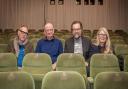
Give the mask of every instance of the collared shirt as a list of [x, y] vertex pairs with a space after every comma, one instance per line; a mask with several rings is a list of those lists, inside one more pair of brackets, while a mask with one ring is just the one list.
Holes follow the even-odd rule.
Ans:
[[44, 38], [40, 40], [39, 40], [37, 44], [37, 46], [35, 52], [38, 53], [46, 53], [50, 55], [52, 60], [52, 63], [55, 63], [59, 54], [61, 54], [63, 51], [63, 47], [61, 41], [55, 38], [54, 38], [50, 40], [49, 40], [45, 38]]
[[83, 53], [82, 40], [80, 36], [78, 39], [74, 39], [74, 53], [78, 53], [83, 54]]

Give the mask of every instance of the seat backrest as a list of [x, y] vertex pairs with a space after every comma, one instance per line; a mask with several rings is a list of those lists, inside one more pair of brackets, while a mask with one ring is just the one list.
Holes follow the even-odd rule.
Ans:
[[62, 41], [63, 49], [65, 46], [65, 39], [60, 38], [61, 43]]
[[53, 72], [49, 72], [44, 76], [42, 84], [42, 88], [40, 89], [86, 89], [84, 80], [82, 76], [77, 72], [71, 71], [51, 71]]
[[126, 44], [124, 40], [122, 39], [111, 39], [111, 43], [114, 45], [119, 44]]
[[86, 72], [85, 61], [83, 55], [79, 54], [69, 53], [63, 53], [59, 55], [57, 59], [56, 70], [61, 71], [76, 71], [80, 73], [80, 74], [84, 74], [85, 76]]
[[11, 53], [0, 53], [0, 72], [7, 71], [17, 71], [18, 70], [17, 65], [17, 59], [15, 54]]
[[44, 74], [52, 70], [52, 64], [51, 59], [49, 55], [45, 53], [29, 53], [27, 54], [26, 54], [23, 60], [23, 64], [22, 71], [24, 71], [34, 74]]
[[3, 53], [8, 52], [8, 44], [0, 44], [0, 53]]
[[0, 72], [0, 89], [35, 89], [34, 81], [31, 75], [27, 73], [21, 72]]
[[128, 56], [127, 54], [124, 58], [124, 71], [128, 72]]
[[98, 73], [108, 71], [106, 72], [111, 71], [120, 71], [118, 60], [118, 58], [113, 54], [101, 54], [100, 53], [92, 55], [90, 63], [90, 77], [93, 77], [94, 78]]
[[124, 39], [123, 36], [112, 36], [109, 38], [114, 39], [119, 39], [123, 40]]
[[115, 45], [114, 49], [115, 53], [117, 56], [120, 55], [124, 55], [128, 54], [128, 45], [124, 44], [119, 44]]
[[0, 44], [6, 44], [7, 43], [5, 38], [0, 37]]
[[94, 89], [128, 89], [128, 72], [105, 72], [101, 73], [97, 74], [97, 75], [94, 81]]
[[40, 38], [33, 38], [31, 39], [30, 40], [30, 41], [32, 44], [34, 48], [35, 51], [37, 44], [37, 43]]

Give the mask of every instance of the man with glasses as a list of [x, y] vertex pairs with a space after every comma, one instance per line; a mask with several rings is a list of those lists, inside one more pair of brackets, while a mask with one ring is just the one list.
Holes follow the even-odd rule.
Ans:
[[33, 47], [31, 43], [29, 42], [28, 37], [28, 30], [27, 26], [22, 26], [18, 29], [17, 34], [17, 35], [14, 39], [14, 41], [13, 39], [11, 43], [10, 41], [9, 48], [9, 52], [12, 52], [16, 54], [18, 61], [17, 59], [17, 64], [19, 68], [23, 66], [22, 65], [23, 58], [27, 52], [28, 53], [33, 52]]
[[62, 42], [58, 39], [54, 37], [54, 28], [52, 23], [46, 23], [44, 27], [44, 33], [45, 37], [38, 41], [36, 49], [36, 53], [45, 53], [49, 54], [52, 60], [52, 65], [53, 63], [52, 67], [54, 70], [56, 66], [56, 62], [58, 55], [62, 53], [63, 51], [63, 49]]
[[65, 43], [65, 47], [64, 52], [67, 53], [78, 53], [83, 54], [83, 55], [85, 58], [86, 60], [88, 57], [88, 53], [91, 43], [91, 42], [88, 38], [83, 36], [82, 33], [83, 27], [81, 22], [79, 21], [74, 21], [71, 26], [71, 31], [73, 36], [71, 38], [67, 39]]
[[[90, 65], [89, 64], [88, 54], [90, 53], [88, 53], [91, 46], [91, 42], [88, 38], [83, 36], [82, 33], [83, 27], [81, 22], [79, 21], [74, 21], [71, 25], [71, 31], [73, 36], [70, 38], [66, 40], [65, 45], [64, 52], [67, 53], [79, 53], [83, 55], [85, 59], [85, 62], [86, 66], [88, 67]], [[88, 71], [90, 71], [88, 69], [89, 68], [87, 68], [87, 72]]]

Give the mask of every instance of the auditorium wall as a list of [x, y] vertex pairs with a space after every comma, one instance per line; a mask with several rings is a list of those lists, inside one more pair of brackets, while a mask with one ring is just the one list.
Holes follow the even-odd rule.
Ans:
[[0, 28], [4, 29], [7, 28], [11, 28], [16, 29], [21, 25], [25, 24], [28, 25], [29, 28], [38, 29], [42, 28], [43, 27], [45, 22], [49, 22], [48, 21], [53, 23], [56, 29], [60, 30], [62, 29], [66, 29], [70, 30], [70, 26], [73, 20], [79, 20], [82, 22], [85, 29], [90, 29], [92, 30], [97, 29], [102, 26], [104, 26], [108, 28], [109, 29], [115, 30], [118, 29], [124, 29], [124, 30], [128, 29], [128, 0], [103, 0], [103, 5], [99, 5], [97, 4], [97, 0], [96, 1], [95, 5], [84, 5], [84, 0], [81, 0], [81, 5], [76, 5], [75, 0], [64, 0], [64, 4], [59, 6], [58, 1], [59, 0], [55, 0], [55, 5], [50, 5], [50, 0], [0, 0]]

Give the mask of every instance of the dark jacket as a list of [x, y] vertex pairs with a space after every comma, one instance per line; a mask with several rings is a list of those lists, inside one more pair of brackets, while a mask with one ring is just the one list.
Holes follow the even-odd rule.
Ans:
[[[90, 59], [92, 55], [98, 53], [103, 53], [102, 50], [103, 49], [105, 49], [99, 45], [98, 46], [94, 44], [91, 44], [91, 47], [89, 51], [89, 57]], [[113, 46], [111, 46], [111, 49], [113, 53]]]
[[[88, 58], [88, 53], [91, 45], [91, 41], [86, 37], [82, 37], [84, 36], [80, 37], [82, 38], [82, 42], [83, 52], [83, 56], [84, 56], [86, 61], [89, 61], [87, 60]], [[74, 38], [72, 37], [70, 38], [65, 41], [65, 45], [64, 52], [67, 53], [74, 53]]]

